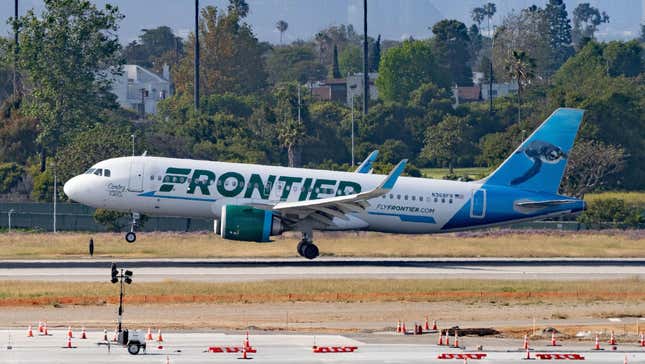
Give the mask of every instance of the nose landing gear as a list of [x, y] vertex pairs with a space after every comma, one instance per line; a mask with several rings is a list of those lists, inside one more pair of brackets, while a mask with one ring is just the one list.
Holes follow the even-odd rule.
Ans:
[[132, 220], [131, 224], [130, 231], [125, 234], [125, 238], [126, 242], [130, 243], [134, 243], [136, 240], [136, 234], [134, 230], [137, 223], [137, 221], [140, 217], [140, 213], [132, 213]]
[[319, 250], [317, 246], [313, 243], [312, 239], [312, 234], [310, 231], [309, 233], [303, 232], [303, 236], [301, 240], [297, 246], [297, 250], [300, 256], [310, 260], [314, 259], [319, 256]]

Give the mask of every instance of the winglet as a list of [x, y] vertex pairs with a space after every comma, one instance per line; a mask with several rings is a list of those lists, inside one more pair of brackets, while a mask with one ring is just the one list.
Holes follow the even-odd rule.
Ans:
[[379, 189], [389, 190], [393, 188], [400, 175], [401, 175], [405, 168], [408, 160], [404, 159], [397, 164], [382, 183], [379, 187]]
[[354, 173], [369, 174], [372, 169], [372, 165], [373, 163], [376, 159], [379, 153], [379, 150], [373, 150], [368, 156], [357, 168]]

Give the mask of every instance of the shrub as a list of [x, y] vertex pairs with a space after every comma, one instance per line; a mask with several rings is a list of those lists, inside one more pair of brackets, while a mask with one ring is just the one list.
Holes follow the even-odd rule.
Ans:
[[625, 200], [614, 198], [607, 198], [605, 199], [597, 199], [588, 203], [587, 210], [578, 217], [578, 221], [585, 224], [590, 227], [602, 228], [605, 227], [636, 227], [645, 221], [642, 209], [637, 206], [627, 204]]

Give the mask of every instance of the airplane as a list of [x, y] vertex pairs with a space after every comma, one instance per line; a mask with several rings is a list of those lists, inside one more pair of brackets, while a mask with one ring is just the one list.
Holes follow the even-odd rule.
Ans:
[[581, 212], [586, 204], [580, 199], [559, 195], [558, 190], [584, 111], [579, 109], [558, 108], [490, 175], [481, 180], [468, 182], [407, 177], [401, 176], [408, 160], [401, 160], [387, 176], [369, 173], [378, 152], [374, 151], [355, 172], [347, 172], [199, 160], [156, 157], [144, 155], [108, 159], [95, 164], [83, 174], [71, 178], [64, 186], [64, 192], [70, 199], [92, 207], [126, 212], [132, 215], [131, 230], [124, 235], [128, 243], [136, 242], [135, 228], [140, 215], [214, 219], [214, 231], [226, 239], [245, 241], [266, 242], [285, 231], [299, 231], [302, 237], [297, 246], [297, 252], [304, 258], [315, 259], [320, 253], [313, 239], [313, 230], [365, 230], [392, 233], [419, 234], [450, 232], [496, 226]]

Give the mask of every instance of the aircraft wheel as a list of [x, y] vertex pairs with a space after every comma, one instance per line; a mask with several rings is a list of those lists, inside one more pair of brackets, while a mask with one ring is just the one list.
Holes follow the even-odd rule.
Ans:
[[136, 233], [132, 232], [127, 232], [125, 236], [125, 240], [129, 243], [134, 243], [136, 240]]
[[303, 245], [302, 250], [302, 256], [310, 260], [314, 259], [319, 256], [319, 250], [317, 246], [311, 243], [307, 243]]

